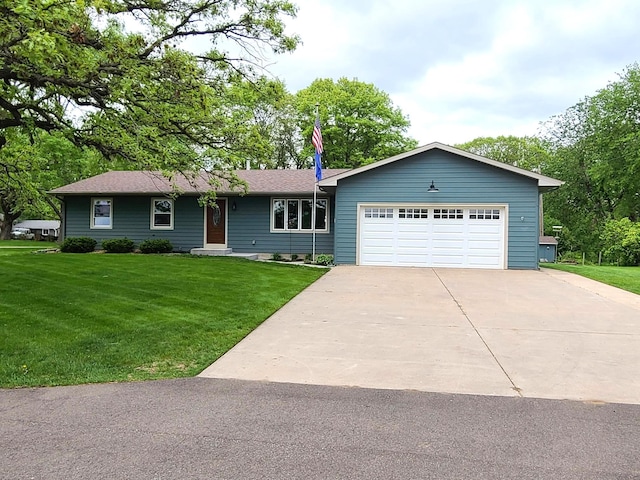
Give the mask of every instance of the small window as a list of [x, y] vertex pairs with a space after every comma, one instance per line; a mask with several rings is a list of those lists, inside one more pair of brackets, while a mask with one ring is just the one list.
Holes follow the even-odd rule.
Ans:
[[168, 230], [173, 229], [173, 200], [165, 198], [154, 198], [152, 201], [151, 211], [152, 209], [151, 229], [163, 229]]
[[424, 219], [428, 218], [428, 209], [412, 208], [399, 208], [399, 218], [416, 219], [420, 219], [420, 218]]
[[434, 209], [434, 218], [439, 219], [463, 219], [463, 209]]
[[91, 228], [112, 229], [112, 199], [108, 198], [94, 198], [92, 201]]

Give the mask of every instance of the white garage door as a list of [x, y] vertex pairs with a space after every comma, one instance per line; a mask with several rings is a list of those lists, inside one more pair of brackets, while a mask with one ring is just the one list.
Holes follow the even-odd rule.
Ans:
[[505, 264], [504, 259], [505, 250], [504, 245], [505, 207], [485, 206], [460, 207], [452, 206], [424, 207], [423, 206], [361, 207], [359, 227], [359, 265], [439, 267], [503, 269]]

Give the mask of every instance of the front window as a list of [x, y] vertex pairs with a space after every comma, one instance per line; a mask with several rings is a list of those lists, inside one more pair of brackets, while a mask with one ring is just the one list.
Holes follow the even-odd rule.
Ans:
[[112, 207], [112, 199], [102, 198], [94, 198], [92, 201], [92, 207], [91, 228], [95, 228], [112, 229], [112, 216], [113, 212]]
[[173, 200], [164, 198], [154, 198], [152, 201], [152, 207], [151, 229], [173, 229]]
[[[313, 231], [313, 199], [274, 199], [272, 202], [272, 231], [285, 231], [308, 232]], [[328, 199], [317, 199], [315, 207], [316, 222], [315, 223], [316, 231], [320, 231], [324, 232], [328, 231]]]

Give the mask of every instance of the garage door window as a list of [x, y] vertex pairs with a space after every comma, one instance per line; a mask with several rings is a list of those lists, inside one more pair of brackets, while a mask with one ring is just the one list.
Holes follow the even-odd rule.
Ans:
[[420, 219], [420, 218], [424, 219], [428, 218], [428, 209], [414, 208], [399, 208], [399, 218], [416, 219]]
[[489, 220], [500, 220], [500, 209], [470, 209], [469, 217], [470, 219]]
[[390, 209], [380, 208], [365, 208], [365, 218], [393, 218], [393, 209], [389, 208]]
[[463, 219], [463, 209], [434, 209], [434, 219]]

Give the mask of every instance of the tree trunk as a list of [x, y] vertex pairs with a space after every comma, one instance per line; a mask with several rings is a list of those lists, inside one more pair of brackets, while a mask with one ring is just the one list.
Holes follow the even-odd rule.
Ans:
[[4, 214], [0, 222], [0, 240], [6, 240], [10, 239], [13, 222], [19, 218], [22, 212], [14, 210], [15, 205], [9, 195], [5, 195], [6, 192], [0, 192], [0, 213]]

